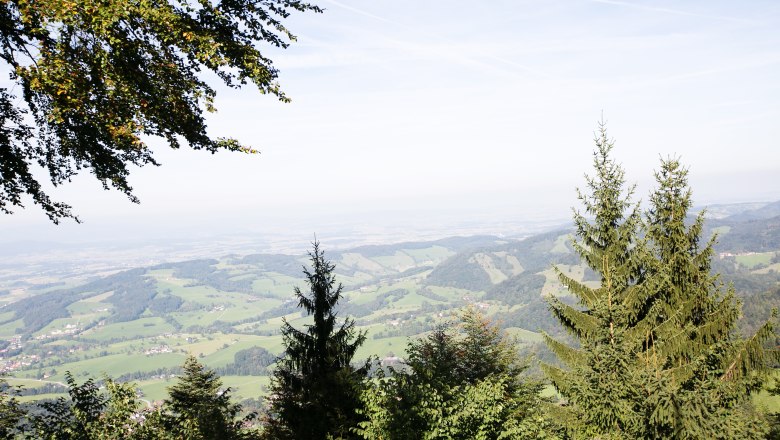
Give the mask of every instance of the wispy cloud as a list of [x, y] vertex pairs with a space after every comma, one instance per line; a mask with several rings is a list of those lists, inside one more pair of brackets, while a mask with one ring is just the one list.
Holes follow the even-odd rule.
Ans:
[[677, 9], [667, 8], [647, 5], [639, 3], [630, 2], [615, 0], [590, 0], [591, 2], [625, 7], [647, 11], [683, 16], [717, 20], [733, 22], [743, 24], [756, 24], [755, 20], [748, 19], [737, 17], [705, 14]]
[[703, 69], [677, 73], [672, 75], [647, 77], [641, 80], [628, 80], [622, 84], [623, 89], [655, 88], [661, 86], [676, 84], [707, 77], [711, 77], [743, 71], [750, 71], [756, 69], [764, 68], [780, 64], [780, 53], [769, 53], [752, 56], [743, 60], [735, 59], [728, 60], [731, 62]]
[[390, 24], [406, 27], [405, 25], [399, 22], [388, 19], [369, 12], [362, 9], [356, 8], [334, 0], [325, 0], [326, 3], [332, 4], [340, 8], [368, 17]]
[[389, 19], [362, 9], [347, 5], [335, 0], [325, 0], [325, 2], [346, 10], [410, 31], [418, 37], [413, 44], [404, 43], [398, 39], [392, 39], [395, 47], [416, 52], [423, 51], [429, 56], [445, 58], [474, 66], [480, 66], [493, 71], [501, 71], [512, 74], [518, 74], [518, 71], [538, 77], [545, 77], [549, 76], [540, 70], [504, 57], [490, 54], [484, 46], [480, 46], [476, 51], [468, 50], [468, 45], [446, 38], [441, 35], [422, 30], [415, 26], [411, 26], [401, 22]]

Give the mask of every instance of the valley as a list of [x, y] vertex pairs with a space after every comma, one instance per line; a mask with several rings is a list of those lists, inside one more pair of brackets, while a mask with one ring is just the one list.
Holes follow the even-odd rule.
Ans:
[[[40, 267], [39, 273], [32, 268], [14, 279], [12, 268], [4, 264], [0, 295], [0, 367], [13, 385], [24, 385], [24, 400], [53, 397], [64, 392], [64, 375], [67, 370], [80, 380], [105, 376], [136, 383], [147, 402], [161, 400], [189, 352], [210, 368], [215, 369], [240, 400], [258, 398], [266, 393], [271, 369], [282, 348], [280, 328], [284, 319], [301, 329], [308, 323], [293, 298], [294, 287], [304, 287], [302, 268], [309, 260], [302, 254], [249, 254], [152, 264], [128, 269], [120, 268], [83, 271], [78, 278]], [[562, 228], [521, 239], [481, 235], [327, 250], [326, 257], [335, 263], [337, 280], [344, 286], [339, 315], [352, 317], [368, 337], [356, 355], [359, 360], [373, 355], [386, 364], [402, 360], [408, 338], [418, 336], [452, 320], [455, 313], [465, 307], [474, 307], [498, 323], [517, 340], [520, 351], [545, 358], [541, 331], [561, 336], [562, 332], [548, 310], [544, 297], [552, 294], [567, 300], [567, 292], [559, 283], [552, 266], [587, 284], [599, 284], [593, 273], [582, 266], [571, 245], [571, 231]], [[714, 232], [721, 234], [713, 269], [732, 285], [744, 304], [742, 327], [748, 333], [767, 318], [770, 308], [780, 306], [780, 243], [777, 217], [754, 218], [740, 211], [741, 218], [710, 219], [708, 236]]]

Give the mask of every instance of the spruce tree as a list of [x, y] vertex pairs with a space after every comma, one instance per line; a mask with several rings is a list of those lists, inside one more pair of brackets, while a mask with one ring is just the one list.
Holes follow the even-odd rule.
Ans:
[[166, 430], [176, 438], [184, 438], [196, 440], [221, 439], [229, 440], [251, 438], [251, 432], [243, 429], [242, 424], [253, 417], [253, 414], [243, 419], [238, 418], [242, 406], [231, 402], [230, 389], [222, 389], [222, 381], [214, 371], [206, 368], [193, 356], [189, 354], [183, 366], [183, 374], [178, 377], [177, 383], [168, 388], [169, 398], [164, 401], [163, 423]]
[[635, 389], [628, 365], [633, 361], [631, 352], [624, 342], [624, 333], [638, 317], [630, 315], [622, 304], [639, 295], [638, 290], [644, 277], [641, 261], [644, 247], [638, 239], [638, 229], [641, 223], [641, 216], [637, 205], [630, 201], [635, 188], [626, 185], [624, 170], [610, 156], [614, 144], [608, 137], [605, 125], [601, 122], [596, 140], [596, 149], [593, 156], [595, 176], [586, 176], [587, 192], [578, 190], [578, 196], [585, 208], [585, 212], [574, 211], [574, 221], [578, 240], [572, 244], [585, 264], [601, 277], [600, 286], [593, 288], [570, 277], [556, 268], [559, 279], [579, 302], [575, 307], [552, 297], [548, 298], [551, 310], [566, 330], [576, 338], [579, 346], [572, 347], [545, 334], [547, 344], [569, 371], [551, 365], [542, 366], [559, 391], [574, 407], [569, 421], [588, 436], [603, 432], [631, 432], [640, 421], [636, 413], [627, 403], [633, 400]]
[[742, 339], [735, 330], [741, 307], [730, 286], [726, 287], [710, 272], [715, 236], [702, 245], [701, 237], [705, 219], [702, 211], [691, 220], [690, 211], [692, 203], [687, 177], [688, 171], [675, 159], [662, 160], [660, 169], [655, 175], [658, 188], [652, 193], [646, 219], [646, 233], [652, 257], [647, 263], [648, 280], [646, 287], [651, 306], [644, 320], [637, 325], [632, 333], [636, 337], [644, 337], [640, 357], [644, 363], [647, 395], [648, 437], [663, 438], [760, 438], [765, 427], [750, 405], [749, 395], [760, 388], [773, 353], [762, 349], [762, 343], [774, 334], [771, 319], [749, 339]]
[[568, 415], [572, 436], [612, 438], [760, 438], [764, 429], [760, 419], [750, 409], [748, 394], [759, 387], [769, 353], [761, 349], [762, 342], [772, 334], [771, 321], [747, 341], [738, 338], [735, 328], [740, 309], [730, 288], [724, 291], [716, 276], [709, 274], [713, 240], [700, 245], [704, 219], [703, 214], [686, 223], [691, 202], [686, 170], [673, 160], [663, 161], [657, 176], [658, 188], [652, 195], [646, 221], [642, 223], [638, 208], [629, 201], [633, 188], [626, 188], [623, 169], [608, 156], [613, 147], [602, 122], [596, 142], [595, 177], [587, 179], [589, 194], [579, 194], [592, 221], [575, 211], [576, 248], [586, 265], [600, 276], [599, 286], [593, 289], [559, 272], [560, 281], [579, 299], [575, 307], [550, 298], [552, 312], [579, 343], [573, 347], [544, 335], [549, 346], [565, 366], [565, 370], [546, 364], [545, 371], [569, 404], [563, 415]]
[[296, 287], [294, 291], [300, 307], [313, 317], [313, 323], [306, 326], [305, 330], [298, 330], [285, 320], [282, 329], [285, 352], [278, 362], [272, 378], [266, 432], [267, 438], [306, 440], [304, 439], [348, 438], [354, 437], [351, 430], [359, 421], [360, 394], [367, 367], [355, 368], [351, 364], [356, 351], [365, 340], [365, 333], [356, 331], [353, 320], [348, 318], [338, 325], [335, 308], [341, 297], [342, 285], [336, 283], [334, 272], [335, 265], [326, 259], [315, 240], [313, 252], [309, 253], [312, 267], [303, 269], [310, 290], [305, 293]]

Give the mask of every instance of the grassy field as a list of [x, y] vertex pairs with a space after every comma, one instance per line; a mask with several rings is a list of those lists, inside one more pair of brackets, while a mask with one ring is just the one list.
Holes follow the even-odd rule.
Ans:
[[107, 341], [119, 339], [136, 339], [154, 336], [173, 332], [174, 328], [162, 318], [158, 317], [146, 317], [132, 321], [107, 324], [101, 327], [97, 327], [92, 331], [88, 333], [88, 338], [94, 340], [107, 342]]
[[444, 247], [436, 245], [428, 248], [420, 249], [404, 249], [404, 252], [413, 258], [416, 263], [423, 265], [438, 263], [455, 254], [454, 252]]
[[381, 358], [391, 354], [398, 356], [404, 356], [409, 337], [405, 336], [396, 336], [378, 339], [372, 338], [372, 329], [368, 329], [369, 331], [368, 336], [365, 342], [358, 350], [355, 356], [356, 360], [362, 360], [375, 355]]
[[763, 411], [767, 413], [780, 413], [780, 396], [774, 396], [769, 394], [769, 392], [764, 390], [755, 396], [753, 400], [756, 405]]
[[[283, 350], [280, 330], [284, 319], [301, 331], [312, 322], [290, 303], [295, 285], [306, 291], [306, 284], [301, 278], [264, 270], [261, 265], [241, 263], [242, 260], [225, 258], [211, 267], [192, 265], [187, 269], [150, 269], [140, 276], [152, 278], [159, 297], [175, 296], [181, 299], [181, 305], [162, 316], [153, 309], [144, 310], [138, 319], [124, 322], [113, 322], [114, 305], [108, 303], [114, 291], [96, 291], [67, 306], [70, 317], [54, 320], [34, 335], [51, 335], [49, 340], [27, 343], [36, 348], [40, 361], [28, 368], [15, 371], [14, 376], [32, 378], [50, 375], [50, 380], [62, 381], [65, 372], [70, 371], [81, 381], [88, 377], [98, 378], [104, 373], [114, 377], [132, 373], [145, 373], [147, 377], [161, 369], [172, 369], [181, 365], [187, 354], [193, 354], [210, 368], [223, 368], [234, 362], [237, 353], [252, 347], [261, 347], [278, 356]], [[415, 249], [397, 248], [382, 252], [347, 252], [339, 255], [337, 280], [346, 284], [345, 300], [359, 311], [360, 330], [367, 330], [367, 339], [356, 355], [359, 360], [371, 356], [404, 355], [410, 337], [419, 337], [438, 323], [452, 319], [456, 308], [475, 303], [489, 316], [510, 311], [509, 307], [499, 302], [479, 303], [485, 292], [439, 286], [427, 285], [426, 278], [434, 267], [456, 253], [443, 246], [434, 245]], [[525, 271], [517, 258], [510, 251], [473, 251], [470, 258], [487, 273], [494, 284]], [[158, 378], [139, 382], [143, 390], [150, 400], [162, 398], [171, 382]], [[507, 331], [522, 345], [540, 343], [541, 335], [514, 324]], [[244, 389], [258, 390], [268, 379], [260, 377], [230, 377], [230, 385], [244, 393]], [[543, 289], [544, 294], [567, 295], [551, 269], [543, 272], [547, 280]], [[80, 335], [62, 335], [51, 337], [53, 332], [78, 324], [83, 325], [102, 322]], [[564, 234], [539, 245], [561, 254], [569, 252]], [[559, 265], [560, 269], [573, 278], [581, 281], [584, 273], [582, 266]], [[0, 325], [0, 335], [12, 335], [22, 324], [17, 320]], [[277, 308], [287, 315], [258, 318]], [[213, 287], [220, 283], [242, 291], [219, 290]], [[411, 268], [420, 269], [414, 275], [404, 276], [401, 272]], [[0, 314], [0, 321], [13, 319], [14, 315], [8, 312]], [[374, 304], [371, 309], [358, 307]]]
[[383, 265], [358, 253], [344, 253], [339, 263], [342, 269], [346, 268], [362, 270], [367, 273], [386, 273], [388, 272]]
[[571, 242], [573, 237], [567, 234], [566, 235], [562, 235], [557, 238], [551, 250], [552, 253], [563, 254], [569, 253], [570, 251], [567, 244]]
[[504, 260], [508, 263], [511, 268], [511, 273], [506, 274], [509, 276], [517, 275], [523, 272], [524, 268], [517, 258], [513, 255], [511, 255], [507, 252], [493, 252], [492, 254], [497, 257]]
[[[761, 392], [754, 396], [753, 401], [760, 409], [768, 413], [780, 413], [780, 396], [772, 395], [766, 390], [762, 390]], [[768, 386], [772, 387], [772, 384], [780, 384], [780, 369], [776, 369], [772, 377], [768, 382]]]
[[501, 271], [501, 270], [497, 268], [493, 259], [493, 255], [484, 253], [476, 253], [473, 257], [475, 262], [487, 273], [490, 279], [491, 283], [496, 284], [505, 280], [509, 277]]
[[745, 255], [739, 255], [735, 256], [735, 261], [741, 265], [749, 269], [752, 269], [758, 266], [767, 265], [770, 263], [772, 258], [775, 254], [774, 252], [765, 252], [763, 253], [757, 253]]
[[392, 303], [392, 305], [400, 309], [404, 309], [412, 311], [420, 308], [424, 302], [435, 303], [442, 303], [439, 301], [433, 300], [427, 297], [418, 294], [415, 289], [415, 291], [410, 291], [400, 299]]
[[285, 299], [291, 297], [295, 287], [301, 285], [301, 280], [280, 274], [270, 273], [266, 273], [263, 278], [260, 278], [253, 281], [252, 285], [253, 291], [263, 296], [274, 298]]
[[[224, 342], [218, 347], [212, 346], [213, 349], [205, 355], [204, 362], [211, 367], [221, 367], [233, 362], [236, 352], [252, 347], [261, 347], [279, 356], [283, 350], [282, 340], [281, 336], [265, 336], [243, 335], [224, 335], [229, 342]], [[198, 350], [189, 350], [194, 353]], [[227, 343], [227, 347], [223, 346]]]
[[[235, 401], [239, 401], [249, 398], [257, 398], [263, 396], [267, 393], [267, 388], [270, 382], [270, 376], [222, 376], [221, 379], [224, 388], [230, 388], [231, 395]], [[154, 402], [164, 400], [168, 395], [167, 389], [176, 383], [176, 378], [166, 378], [153, 380], [141, 381], [136, 383], [143, 394], [142, 399], [149, 402]]]
[[752, 271], [752, 273], [759, 274], [769, 274], [773, 272], [780, 273], [780, 263], [776, 263], [772, 264], [769, 264], [768, 266]]
[[507, 334], [515, 338], [518, 342], [539, 343], [543, 342], [542, 334], [521, 328], [515, 327], [510, 327], [506, 329]]
[[5, 313], [0, 313], [0, 322], [2, 322], [10, 320], [14, 317], [15, 313], [13, 312], [3, 312]]
[[24, 328], [24, 322], [20, 319], [10, 321], [4, 324], [0, 325], [0, 338], [9, 339], [15, 335], [18, 330]]
[[[67, 370], [81, 381], [88, 377], [99, 378], [105, 374], [111, 377], [117, 377], [130, 372], [141, 371], [151, 372], [160, 368], [172, 368], [183, 364], [186, 355], [182, 353], [167, 353], [151, 356], [145, 356], [142, 352], [138, 353], [125, 352], [61, 364], [53, 368], [57, 373], [47, 378], [53, 381], [64, 382], [64, 375]], [[19, 373], [26, 374], [30, 377], [34, 377], [37, 370], [27, 370]], [[18, 373], [14, 377], [21, 377]], [[44, 371], [51, 370], [47, 367]]]
[[403, 251], [396, 251], [395, 255], [375, 257], [371, 259], [383, 267], [391, 270], [401, 272], [415, 266], [416, 264], [415, 259]]
[[[46, 380], [63, 382], [66, 370], [72, 372], [79, 384], [90, 377], [99, 379], [104, 373], [114, 378], [135, 373], [146, 379], [136, 381], [147, 401], [163, 400], [175, 379], [158, 375], [181, 366], [188, 354], [195, 355], [206, 367], [218, 369], [234, 363], [237, 352], [259, 346], [277, 356], [284, 350], [280, 329], [284, 320], [303, 331], [311, 321], [292, 303], [294, 287], [308, 288], [302, 278], [264, 270], [255, 264], [233, 263], [242, 260], [225, 258], [212, 267], [217, 277], [209, 278], [203, 274], [171, 269], [148, 270], [143, 276], [155, 279], [158, 296], [174, 295], [183, 301], [176, 311], [164, 313], [147, 308], [137, 320], [112, 323], [113, 305], [109, 303], [113, 291], [94, 292], [67, 306], [70, 317], [54, 320], [34, 335], [50, 334], [69, 325], [105, 322], [79, 335], [61, 335], [42, 341], [25, 341], [40, 358], [29, 368], [13, 371], [12, 384], [24, 384], [28, 389], [43, 383], [34, 379], [46, 376]], [[508, 316], [525, 304], [509, 305], [497, 300], [481, 303], [485, 292], [429, 285], [426, 279], [434, 267], [456, 253], [442, 245], [415, 249], [402, 248], [389, 251], [387, 255], [343, 253], [337, 263], [337, 281], [345, 284], [343, 305], [355, 306], [359, 329], [367, 332], [367, 338], [354, 357], [356, 362], [372, 357], [405, 356], [410, 339], [422, 337], [437, 323], [452, 322], [459, 308], [472, 304], [489, 316]], [[470, 264], [476, 264], [487, 273], [494, 284], [525, 271], [517, 257], [507, 250], [491, 250], [472, 251]], [[267, 390], [269, 376], [225, 376], [221, 378], [236, 399], [261, 397]], [[522, 323], [510, 323], [507, 332], [521, 348], [542, 342], [541, 334], [522, 328]], [[538, 244], [548, 253], [561, 255], [569, 253], [568, 236], [560, 235]], [[547, 277], [541, 294], [568, 295], [551, 268], [540, 273]], [[738, 264], [753, 268], [770, 263], [773, 252], [737, 257]], [[756, 403], [771, 411], [780, 411], [780, 398], [764, 393], [755, 396]], [[20, 319], [0, 325], [0, 337], [7, 339], [23, 326]], [[581, 265], [558, 265], [562, 271], [576, 280], [582, 280], [585, 271]], [[0, 323], [15, 318], [12, 312], [0, 313]], [[211, 286], [221, 282], [237, 291], [219, 290]], [[173, 275], [190, 272], [198, 281]], [[399, 272], [416, 267], [416, 274], [408, 276]], [[271, 310], [282, 310], [276, 316], [264, 315]], [[37, 395], [23, 398], [29, 400], [52, 396]], [[544, 395], [557, 395], [549, 386]], [[359, 308], [374, 303], [376, 308]], [[757, 271], [768, 271], [773, 265]]]
[[[239, 401], [249, 398], [257, 398], [263, 396], [267, 393], [267, 388], [270, 381], [270, 376], [222, 376], [221, 379], [224, 388], [230, 388], [232, 397], [235, 401]], [[154, 402], [163, 400], [168, 397], [168, 388], [176, 383], [176, 378], [159, 379], [141, 381], [135, 382], [142, 393], [142, 399], [149, 402]]]
[[268, 387], [270, 383], [270, 376], [223, 376], [222, 379], [224, 387], [230, 387], [234, 397], [238, 400], [250, 398], [257, 398], [266, 395]]

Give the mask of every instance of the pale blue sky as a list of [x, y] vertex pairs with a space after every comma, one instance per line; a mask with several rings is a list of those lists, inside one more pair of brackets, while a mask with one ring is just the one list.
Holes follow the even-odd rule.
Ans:
[[106, 192], [88, 175], [56, 193], [59, 199], [70, 203], [87, 224], [54, 229], [35, 207], [0, 220], [7, 230], [62, 234], [125, 225], [188, 225], [220, 233], [247, 225], [256, 230], [297, 217], [303, 234], [312, 232], [321, 218], [337, 221], [342, 212], [349, 222], [361, 223], [385, 212], [425, 222], [435, 218], [502, 219], [521, 216], [566, 216], [575, 201], [574, 190], [589, 169], [593, 132], [602, 111], [616, 140], [616, 155], [644, 196], [660, 155], [679, 155], [690, 167], [694, 193], [699, 203], [780, 199], [780, 12], [778, 1], [684, 1], [592, 0], [487, 1], [323, 0], [324, 14], [297, 15], [288, 24], [300, 40], [285, 51], [269, 51], [281, 72], [280, 81], [293, 103], [282, 104], [249, 88], [237, 91], [219, 89], [218, 113], [209, 118], [213, 134], [233, 136], [262, 150], [259, 156], [159, 150], [162, 167], [137, 170], [130, 178], [143, 204], [131, 205], [117, 192]]

